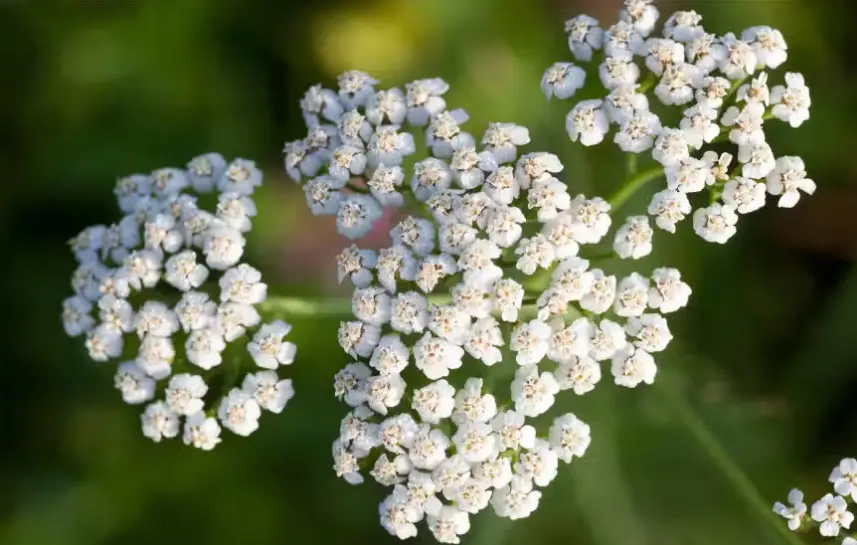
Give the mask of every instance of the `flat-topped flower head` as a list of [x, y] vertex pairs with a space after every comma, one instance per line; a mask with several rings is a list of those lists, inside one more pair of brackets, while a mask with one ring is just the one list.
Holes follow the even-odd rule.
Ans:
[[[120, 179], [115, 190], [122, 217], [115, 225], [89, 227], [74, 239], [72, 249], [80, 266], [71, 279], [76, 294], [63, 303], [63, 325], [70, 336], [85, 336], [84, 346], [95, 361], [120, 360], [114, 382], [126, 404], [149, 403], [141, 412], [142, 433], [156, 442], [182, 434], [185, 443], [208, 451], [220, 443], [221, 426], [243, 436], [256, 430], [258, 415], [253, 416], [253, 405], [279, 413], [293, 394], [290, 381], [280, 381], [276, 372], [252, 377], [246, 370], [230, 373], [226, 383], [217, 368], [225, 364], [238, 366], [241, 359], [269, 368], [294, 361], [295, 346], [281, 339], [291, 327], [281, 320], [263, 327], [256, 306], [265, 302], [268, 290], [259, 271], [243, 261], [246, 239], [257, 211], [252, 195], [262, 182], [262, 173], [252, 160], [238, 159], [228, 162], [218, 153], [206, 153], [189, 160], [186, 169], [161, 168], [147, 176], [135, 175]], [[336, 109], [333, 97], [324, 93], [306, 96], [306, 117], [323, 117]], [[225, 396], [236, 406], [240, 387], [227, 394], [230, 386], [239, 386], [243, 380], [248, 386], [247, 418], [240, 422]], [[214, 379], [224, 394], [212, 394], [208, 388]]]

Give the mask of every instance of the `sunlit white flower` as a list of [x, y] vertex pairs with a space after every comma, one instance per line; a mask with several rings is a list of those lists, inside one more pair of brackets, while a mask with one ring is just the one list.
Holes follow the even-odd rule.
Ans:
[[628, 343], [624, 348], [618, 351], [612, 359], [611, 369], [616, 385], [633, 388], [637, 386], [641, 383], [652, 384], [654, 381], [657, 369], [652, 356], [643, 350], [635, 347]]
[[586, 74], [584, 70], [571, 63], [565, 62], [555, 62], [545, 71], [541, 81], [541, 88], [547, 99], [550, 99], [553, 95], [562, 100], [570, 98], [584, 85]]
[[625, 327], [625, 331], [632, 337], [632, 341], [635, 346], [650, 353], [664, 350], [672, 339], [672, 335], [669, 330], [666, 319], [662, 315], [651, 313], [647, 313], [640, 316], [634, 316], [629, 319]]
[[125, 362], [119, 365], [117, 372], [114, 378], [114, 384], [116, 389], [120, 391], [124, 402], [131, 404], [139, 404], [150, 400], [154, 397], [156, 385], [154, 380], [149, 376], [133, 362]]
[[746, 41], [737, 39], [733, 33], [728, 33], [721, 38], [722, 42], [726, 49], [725, 56], [719, 63], [719, 68], [726, 77], [734, 80], [743, 78], [755, 72], [758, 64], [758, 57], [753, 47]]
[[636, 112], [623, 122], [620, 129], [614, 136], [614, 141], [622, 151], [633, 153], [640, 153], [652, 147], [656, 138], [662, 130], [661, 122], [656, 115], [646, 110]]
[[597, 327], [593, 328], [589, 344], [590, 348], [590, 356], [597, 361], [602, 361], [612, 358], [615, 353], [623, 348], [627, 343], [623, 327], [617, 323], [606, 319], [600, 322]]
[[511, 388], [512, 399], [517, 411], [528, 417], [534, 417], [544, 413], [554, 404], [555, 396], [559, 391], [559, 386], [552, 373], [544, 372], [540, 374], [535, 364], [521, 366], [516, 372]]
[[666, 167], [677, 165], [683, 160], [689, 157], [688, 143], [683, 131], [679, 129], [668, 128], [664, 128], [655, 142], [652, 153], [652, 157], [657, 161]]
[[216, 419], [212, 417], [207, 417], [203, 412], [199, 412], [186, 419], [184, 426], [183, 439], [184, 443], [206, 451], [212, 450], [221, 441], [220, 436], [221, 429]]
[[755, 144], [749, 144], [739, 147], [738, 159], [742, 164], [742, 174], [746, 177], [756, 179], [764, 178], [770, 174], [776, 167], [776, 161], [771, 147], [766, 142]]
[[703, 76], [701, 72], [696, 66], [687, 63], [671, 64], [665, 67], [662, 78], [655, 88], [655, 94], [664, 105], [680, 105], [685, 104], [693, 100], [694, 96], [694, 88], [698, 87]]
[[589, 62], [592, 58], [592, 54], [593, 50], [599, 50], [602, 46], [603, 30], [601, 29], [597, 20], [587, 15], [579, 15], [570, 19], [565, 22], [565, 30], [568, 34], [568, 41], [569, 49], [578, 61]]
[[601, 378], [601, 367], [599, 363], [587, 356], [579, 357], [574, 356], [570, 359], [561, 362], [554, 373], [561, 390], [571, 389], [576, 395], [582, 395], [593, 390]]
[[803, 162], [799, 157], [785, 156], [777, 159], [774, 170], [768, 174], [766, 182], [767, 191], [772, 195], [779, 196], [778, 207], [792, 208], [799, 200], [801, 191], [809, 195], [814, 194], [816, 187], [815, 182], [807, 178]]
[[607, 29], [604, 35], [604, 49], [606, 56], [628, 61], [632, 59], [634, 53], [638, 51], [643, 42], [643, 36], [633, 23], [622, 20]]
[[433, 429], [429, 424], [423, 424], [415, 435], [413, 442], [408, 452], [411, 461], [417, 469], [432, 470], [439, 466], [447, 457], [446, 451], [451, 445], [450, 441], [444, 433], [438, 429]]
[[672, 14], [664, 23], [663, 33], [665, 37], [684, 43], [689, 42], [701, 35], [704, 31], [701, 25], [702, 17], [696, 12], [692, 10], [686, 11], [678, 11]]
[[[787, 499], [790, 505], [790, 508], [779, 502], [776, 502], [773, 507], [773, 511], [777, 514], [788, 520], [788, 526], [790, 530], [797, 531], [802, 523], [807, 511], [807, 507], [803, 500], [804, 495], [799, 489], [792, 489], [789, 493]], [[842, 542], [846, 545], [850, 544]]]
[[640, 74], [638, 66], [630, 60], [617, 57], [608, 57], [599, 65], [598, 72], [602, 85], [608, 90], [623, 86], [633, 85], [637, 83]]
[[590, 290], [581, 298], [580, 303], [581, 308], [597, 314], [605, 312], [612, 306], [615, 298], [616, 288], [616, 280], [615, 276], [607, 275], [600, 269], [591, 269], [592, 283]]
[[434, 337], [427, 332], [414, 346], [413, 350], [416, 367], [422, 371], [428, 379], [435, 380], [447, 376], [450, 369], [458, 369], [461, 365], [464, 352], [462, 348], [442, 339]]
[[470, 329], [469, 336], [463, 347], [469, 355], [489, 366], [496, 364], [502, 360], [502, 354], [499, 347], [504, 345], [503, 336], [498, 323], [493, 317], [488, 316], [477, 320]]
[[267, 410], [273, 413], [280, 413], [295, 393], [291, 380], [287, 379], [280, 380], [277, 374], [272, 371], [261, 371], [254, 374], [247, 374], [244, 379], [242, 385], [242, 390], [253, 397], [260, 408]]
[[685, 218], [692, 210], [690, 203], [686, 194], [682, 192], [667, 189], [657, 193], [653, 197], [648, 209], [649, 214], [656, 216], [655, 222], [658, 227], [672, 233], [675, 233], [675, 224]]
[[602, 107], [604, 103], [600, 100], [584, 100], [575, 105], [566, 117], [566, 129], [572, 142], [580, 141], [583, 146], [591, 146], [600, 143], [609, 129], [609, 121]]
[[694, 227], [694, 231], [705, 240], [722, 244], [726, 242], [735, 234], [737, 230], [735, 226], [739, 218], [731, 206], [715, 203], [706, 208], [700, 208], [695, 211], [693, 219]]
[[730, 206], [737, 212], [743, 214], [750, 213], [763, 207], [765, 203], [766, 185], [748, 178], [740, 177], [736, 177], [725, 184], [722, 196], [723, 203]]
[[263, 325], [255, 334], [252, 341], [247, 346], [248, 351], [256, 364], [260, 367], [268, 369], [275, 369], [280, 365], [289, 365], [294, 361], [296, 346], [292, 343], [283, 341], [283, 337], [288, 334], [291, 329], [290, 325], [280, 320], [276, 320], [272, 323]]
[[491, 505], [498, 516], [515, 520], [528, 517], [538, 508], [541, 492], [533, 491], [533, 484], [531, 480], [516, 475], [508, 485], [495, 489], [491, 501]]
[[779, 119], [788, 123], [793, 127], [798, 127], [809, 118], [809, 108], [811, 104], [809, 89], [805, 84], [803, 76], [798, 73], [785, 73], [786, 86], [775, 86], [771, 91], [772, 114]]
[[638, 92], [638, 85], [634, 84], [618, 86], [612, 89], [605, 98], [604, 107], [606, 113], [611, 122], [615, 123], [621, 126], [628, 120], [632, 118], [636, 113], [648, 111], [649, 105], [648, 99], [645, 94]]
[[469, 532], [470, 526], [468, 513], [451, 506], [444, 506], [436, 513], [427, 515], [426, 520], [429, 529], [437, 541], [441, 543], [448, 543], [457, 544], [461, 542], [459, 536]]
[[654, 270], [651, 277], [653, 284], [649, 291], [648, 300], [649, 307], [657, 310], [662, 313], [668, 313], [673, 312], [687, 305], [688, 300], [691, 293], [691, 288], [681, 280], [680, 272], [676, 269], [670, 268], [659, 268]]
[[651, 253], [652, 249], [652, 243], [653, 231], [649, 224], [647, 216], [629, 216], [624, 224], [617, 230], [612, 248], [621, 259], [639, 259]]
[[188, 360], [192, 363], [208, 371], [222, 362], [222, 353], [226, 347], [226, 343], [219, 332], [211, 328], [196, 329], [190, 333], [185, 344], [185, 348]]
[[419, 126], [425, 126], [431, 118], [443, 111], [446, 107], [446, 103], [442, 96], [449, 89], [449, 85], [443, 80], [439, 78], [433, 78], [414, 81], [406, 85], [406, 91], [407, 119], [408, 123]]
[[847, 501], [841, 496], [834, 496], [831, 494], [826, 494], [823, 498], [813, 503], [810, 513], [813, 520], [820, 523], [819, 531], [822, 536], [827, 537], [835, 537], [839, 535], [841, 528], [849, 529], [854, 519], [854, 515], [847, 510]]
[[141, 416], [143, 435], [149, 438], [156, 442], [160, 442], [162, 438], [172, 438], [177, 436], [180, 428], [179, 416], [174, 412], [162, 401], [157, 401], [148, 405]]
[[569, 463], [576, 457], [582, 457], [590, 444], [590, 426], [580, 420], [573, 414], [568, 413], [555, 419], [549, 431], [549, 441], [551, 447], [561, 461]]
[[752, 44], [759, 65], [774, 69], [778, 67], [786, 61], [788, 47], [781, 32], [768, 26], [754, 26], [744, 30], [741, 35], [741, 39]]
[[698, 104], [684, 111], [684, 116], [680, 123], [680, 128], [685, 134], [686, 140], [691, 147], [698, 149], [702, 147], [704, 143], [710, 143], [720, 134], [720, 128], [717, 122], [717, 110], [706, 105]]

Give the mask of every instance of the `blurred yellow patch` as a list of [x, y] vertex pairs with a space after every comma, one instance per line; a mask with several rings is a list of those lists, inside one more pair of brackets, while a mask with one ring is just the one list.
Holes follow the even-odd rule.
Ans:
[[420, 18], [418, 11], [419, 3], [398, 2], [361, 3], [356, 6], [346, 6], [340, 9], [326, 11], [317, 15], [313, 23], [313, 46], [323, 70], [332, 75], [351, 69], [360, 69], [375, 77], [384, 79], [400, 77], [419, 55], [420, 45], [426, 35], [426, 20]]

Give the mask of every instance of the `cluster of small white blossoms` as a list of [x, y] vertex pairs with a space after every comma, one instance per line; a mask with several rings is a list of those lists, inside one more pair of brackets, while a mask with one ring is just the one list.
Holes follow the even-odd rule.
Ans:
[[[257, 212], [251, 195], [262, 182], [262, 172], [249, 160], [237, 159], [228, 164], [220, 154], [210, 153], [192, 159], [185, 169], [163, 168], [146, 175], [134, 175], [119, 179], [115, 191], [123, 218], [115, 224], [89, 226], [70, 242], [78, 267], [70, 280], [75, 294], [64, 301], [62, 317], [67, 335], [84, 337], [89, 356], [96, 361], [120, 360], [114, 384], [128, 404], [148, 403], [141, 417], [143, 434], [156, 442], [182, 434], [184, 443], [208, 451], [220, 442], [221, 425], [238, 435], [247, 436], [257, 429], [262, 410], [280, 413], [294, 393], [290, 380], [280, 380], [277, 367], [293, 363], [296, 347], [283, 339], [291, 327], [280, 320], [263, 325], [256, 307], [266, 299], [267, 289], [259, 271], [242, 261], [246, 235]], [[243, 350], [234, 348], [245, 335], [249, 340], [245, 345], [255, 365], [246, 365]], [[164, 399], [150, 402], [161, 393]]]
[[[763, 208], [767, 194], [778, 197], [779, 207], [793, 207], [799, 200], [801, 192], [812, 194], [817, 186], [807, 177], [803, 161], [797, 156], [776, 156], [766, 140], [763, 122], [774, 117], [796, 128], [809, 118], [810, 95], [801, 73], [785, 73], [785, 85], [768, 86], [768, 71], [776, 69], [787, 60], [787, 45], [779, 31], [767, 26], [754, 26], [742, 31], [740, 38], [731, 33], [719, 36], [707, 32], [701, 25], [701, 16], [694, 11], [679, 11], [670, 16], [663, 25], [662, 37], [653, 33], [660, 12], [649, 0], [626, 0], [618, 22], [604, 31], [594, 18], [582, 14], [565, 22], [571, 54], [580, 62], [600, 61], [598, 74], [607, 96], [579, 101], [568, 113], [565, 124], [570, 138], [588, 147], [603, 142], [614, 126], [613, 142], [624, 152], [638, 154], [650, 150], [668, 186], [653, 196], [648, 209], [660, 228], [674, 233], [676, 223], [693, 212], [693, 228], [698, 235], [709, 242], [724, 243], [735, 234], [739, 216]], [[567, 100], [583, 87], [586, 73], [571, 62], [557, 62], [547, 69], [541, 83], [545, 95]], [[667, 126], [649, 106], [655, 101], [682, 109], [678, 127]], [[707, 189], [709, 199], [701, 198], [694, 212], [690, 197]], [[730, 142], [738, 158], [729, 153]]]
[[[609, 203], [601, 198], [571, 197], [567, 185], [556, 177], [564, 168], [556, 155], [532, 152], [518, 157], [518, 147], [529, 143], [528, 129], [511, 123], [491, 123], [478, 150], [475, 138], [462, 130], [463, 111], [447, 112], [439, 95], [447, 86], [439, 79], [410, 83], [407, 91], [374, 91], [375, 80], [357, 71], [341, 76], [339, 94], [314, 87], [303, 102], [307, 118], [351, 119], [321, 132], [340, 141], [347, 137], [346, 127], [366, 127], [356, 134], [368, 145], [342, 144], [367, 155], [359, 167], [338, 171], [337, 151], [315, 156], [310, 170], [304, 142], [287, 145], [287, 167], [312, 173], [328, 163], [328, 173], [307, 182], [310, 206], [338, 212], [340, 231], [358, 236], [372, 227], [368, 218], [355, 230], [343, 208], [354, 196], [370, 200], [378, 211], [362, 218], [378, 217], [383, 205], [373, 199], [398, 195], [384, 204], [409, 205], [411, 213], [391, 230], [392, 246], [377, 252], [351, 245], [338, 256], [339, 279], [353, 282], [352, 311], [355, 319], [341, 323], [338, 343], [353, 360], [334, 377], [335, 394], [353, 409], [343, 420], [333, 450], [335, 472], [353, 485], [364, 481], [363, 470], [393, 491], [379, 506], [381, 525], [401, 540], [417, 535], [416, 523], [424, 520], [437, 541], [456, 544], [469, 527], [469, 516], [491, 505], [496, 515], [513, 519], [527, 517], [538, 507], [541, 491], [557, 476], [558, 464], [583, 455], [590, 441], [590, 427], [571, 413], [558, 416], [542, 435], [526, 420], [547, 414], [561, 389], [585, 395], [601, 380], [603, 363], [617, 385], [628, 387], [653, 383], [657, 369], [652, 354], [664, 350], [672, 338], [664, 315], [685, 306], [691, 291], [674, 268], [656, 268], [648, 277], [635, 273], [620, 279], [594, 266], [585, 253], [608, 235], [612, 222]], [[402, 181], [401, 154], [377, 156], [378, 131], [395, 130], [377, 120], [399, 122], [407, 118], [426, 126], [426, 144], [432, 156], [417, 162], [410, 184], [379, 184], [379, 172], [392, 172]], [[631, 218], [615, 232], [614, 251], [623, 258], [637, 259], [650, 253], [652, 230], [645, 215]], [[332, 172], [340, 172], [336, 189], [369, 187], [372, 196], [331, 194]], [[507, 367], [512, 384], [493, 389], [490, 380]], [[315, 193], [316, 184], [326, 184], [323, 192]], [[408, 138], [408, 151], [417, 146]]]
[[[857, 459], [845, 458], [833, 469], [828, 480], [833, 486], [834, 494], [829, 493], [811, 505], [809, 511], [803, 494], [799, 489], [792, 489], [787, 496], [788, 506], [776, 501], [773, 507], [773, 511], [787, 520], [788, 527], [793, 531], [806, 530], [815, 526], [824, 538], [839, 538], [842, 533], [847, 533], [854, 521], [854, 514], [848, 510], [850, 504], [857, 502]], [[840, 542], [844, 545], [857, 545], [857, 539], [847, 536]]]

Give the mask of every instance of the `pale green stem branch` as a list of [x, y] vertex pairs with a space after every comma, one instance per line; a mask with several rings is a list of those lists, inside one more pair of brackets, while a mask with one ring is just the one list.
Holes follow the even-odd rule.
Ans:
[[662, 176], [664, 171], [662, 166], [659, 165], [648, 170], [644, 171], [629, 179], [621, 189], [607, 201], [611, 206], [613, 212], [620, 207], [640, 189], [647, 183], [652, 180]]
[[773, 512], [771, 506], [760, 494], [746, 474], [741, 470], [725, 451], [718, 440], [714, 436], [700, 417], [680, 394], [674, 391], [672, 384], [654, 388], [670, 406], [672, 412], [687, 429], [724, 475], [746, 504], [749, 509], [757, 514], [771, 526], [771, 530], [775, 533], [786, 543], [790, 545], [802, 545], [800, 538], [793, 532], [788, 529], [784, 521]]

